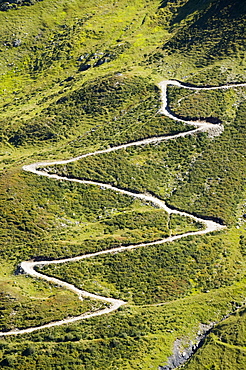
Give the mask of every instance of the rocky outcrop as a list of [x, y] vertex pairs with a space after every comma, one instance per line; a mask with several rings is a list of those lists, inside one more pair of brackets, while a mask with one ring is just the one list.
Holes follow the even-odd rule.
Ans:
[[7, 11], [12, 9], [16, 9], [21, 6], [26, 5], [26, 6], [33, 5], [37, 2], [42, 1], [44, 0], [14, 0], [4, 1], [0, 0], [0, 11]]
[[199, 330], [196, 337], [195, 341], [191, 341], [191, 340], [186, 341], [183, 339], [176, 339], [174, 343], [173, 350], [173, 354], [168, 359], [168, 364], [164, 366], [159, 366], [159, 370], [171, 370], [175, 369], [184, 363], [196, 352], [198, 348], [200, 348], [204, 341], [206, 337], [211, 331], [214, 326], [215, 322], [212, 322], [212, 323], [208, 325], [200, 324]]

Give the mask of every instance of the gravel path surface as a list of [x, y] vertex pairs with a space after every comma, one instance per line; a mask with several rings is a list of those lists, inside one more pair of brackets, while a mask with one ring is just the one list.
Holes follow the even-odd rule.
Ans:
[[202, 131], [209, 131], [219, 126], [205, 121], [191, 121], [180, 119], [173, 114], [168, 108], [167, 97], [167, 89], [168, 85], [173, 85], [187, 89], [194, 90], [204, 90], [227, 89], [233, 87], [246, 86], [246, 84], [235, 84], [216, 87], [202, 87], [188, 86], [176, 80], [164, 80], [159, 85], [161, 92], [161, 99], [162, 103], [159, 112], [173, 119], [197, 127], [189, 131], [169, 136], [153, 137], [138, 141], [120, 145], [110, 148], [89, 153], [73, 158], [67, 160], [63, 160], [46, 162], [39, 162], [24, 166], [23, 170], [39, 176], [45, 176], [51, 179], [74, 182], [102, 187], [126, 195], [149, 202], [154, 205], [170, 214], [178, 214], [184, 217], [187, 217], [204, 225], [204, 229], [192, 232], [188, 232], [152, 242], [114, 248], [93, 253], [70, 258], [48, 261], [22, 261], [21, 266], [23, 272], [35, 278], [42, 279], [67, 289], [75, 293], [82, 299], [85, 297], [96, 299], [108, 304], [108, 307], [102, 309], [95, 312], [91, 312], [42, 325], [19, 330], [18, 329], [5, 332], [0, 332], [0, 336], [23, 334], [43, 329], [70, 323], [81, 320], [110, 313], [116, 310], [127, 302], [117, 299], [109, 298], [90, 293], [80, 289], [71, 284], [56, 278], [50, 277], [35, 270], [36, 266], [73, 262], [94, 257], [100, 255], [123, 252], [128, 250], [171, 242], [192, 235], [200, 235], [223, 229], [225, 226], [213, 221], [200, 218], [188, 213], [169, 208], [164, 201], [148, 194], [141, 194], [118, 188], [111, 185], [98, 182], [77, 179], [73, 179], [53, 174], [49, 174], [44, 168], [48, 166], [71, 163], [89, 156], [94, 156], [115, 151], [133, 146], [138, 146], [157, 143], [163, 141], [170, 140], [195, 134]]

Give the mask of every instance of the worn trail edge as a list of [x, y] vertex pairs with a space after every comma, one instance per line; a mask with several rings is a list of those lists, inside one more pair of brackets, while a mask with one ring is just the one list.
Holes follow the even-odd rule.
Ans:
[[122, 252], [128, 250], [162, 244], [167, 242], [171, 242], [188, 236], [205, 234], [215, 231], [221, 230], [226, 227], [214, 221], [202, 219], [191, 214], [174, 209], [170, 209], [163, 201], [153, 196], [146, 194], [141, 194], [118, 188], [108, 184], [98, 182], [66, 177], [48, 173], [43, 167], [47, 166], [71, 163], [89, 156], [93, 156], [123, 149], [133, 146], [138, 146], [157, 143], [163, 141], [175, 139], [179, 137], [183, 137], [203, 131], [209, 131], [214, 127], [218, 128], [222, 126], [198, 120], [194, 121], [183, 120], [177, 117], [168, 109], [167, 94], [167, 89], [168, 85], [172, 85], [192, 90], [204, 90], [225, 89], [246, 86], [246, 83], [227, 85], [216, 87], [200, 87], [188, 86], [176, 80], [164, 80], [159, 85], [161, 92], [161, 106], [159, 113], [168, 116], [174, 120], [183, 122], [189, 125], [197, 127], [189, 131], [173, 135], [149, 138], [85, 154], [71, 159], [47, 162], [39, 162], [24, 166], [23, 170], [39, 176], [45, 176], [51, 179], [74, 182], [85, 184], [98, 186], [115, 191], [119, 193], [143, 200], [149, 202], [154, 205], [170, 214], [178, 214], [182, 216], [187, 217], [203, 224], [204, 228], [203, 230], [188, 232], [152, 242], [138, 244], [114, 248], [93, 253], [70, 258], [48, 261], [40, 261], [36, 262], [30, 261], [22, 261], [21, 267], [25, 273], [35, 278], [42, 279], [67, 289], [77, 294], [80, 299], [86, 298], [96, 299], [108, 304], [108, 307], [102, 309], [95, 312], [91, 312], [38, 326], [19, 330], [17, 329], [6, 332], [0, 332], [0, 337], [3, 336], [23, 334], [39, 330], [71, 323], [81, 320], [110, 313], [116, 310], [127, 302], [117, 299], [109, 298], [98, 295], [79, 289], [73, 285], [59, 279], [45, 275], [35, 270], [35, 266], [40, 266], [78, 261], [106, 254]]

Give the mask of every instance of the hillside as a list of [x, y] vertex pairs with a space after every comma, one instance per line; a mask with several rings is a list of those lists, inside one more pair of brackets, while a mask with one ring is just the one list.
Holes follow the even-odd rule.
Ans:
[[[4, 369], [79, 369], [94, 370], [173, 369], [169, 359], [178, 340], [180, 355], [190, 346], [196, 347], [198, 333], [202, 326], [212, 328], [198, 349], [184, 365], [185, 369], [242, 370], [245, 363], [245, 276], [246, 248], [245, 151], [246, 67], [245, 32], [246, 5], [242, 1], [186, 0], [165, 1], [155, 0], [92, 0], [16, 1], [0, 1], [0, 134], [0, 238], [1, 242], [0, 261], [0, 366]], [[46, 278], [37, 279], [23, 268], [22, 262], [32, 260], [38, 273], [56, 281], [54, 285]], [[80, 292], [62, 287], [60, 282], [74, 285]], [[89, 314], [89, 318], [72, 322], [71, 318]], [[53, 263], [64, 258], [65, 263]], [[38, 328], [28, 334], [28, 328]]]
[[243, 368], [245, 364], [245, 359], [246, 355], [245, 350], [245, 308], [232, 316], [216, 327], [207, 338], [205, 342], [197, 354], [187, 364], [183, 369], [205, 369], [209, 366], [212, 368], [230, 369]]

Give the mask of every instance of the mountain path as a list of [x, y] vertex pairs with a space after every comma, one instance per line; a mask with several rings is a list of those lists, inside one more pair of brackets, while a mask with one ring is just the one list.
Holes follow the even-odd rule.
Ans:
[[23, 170], [39, 176], [45, 176], [51, 179], [74, 182], [84, 184], [99, 186], [104, 189], [109, 189], [113, 191], [149, 202], [154, 205], [170, 214], [177, 214], [186, 217], [203, 224], [205, 228], [201, 230], [176, 235], [156, 241], [120, 247], [113, 248], [75, 257], [49, 261], [23, 261], [20, 265], [24, 273], [38, 279], [42, 279], [67, 289], [77, 294], [80, 299], [89, 298], [99, 300], [107, 304], [109, 306], [94, 312], [89, 312], [78, 316], [72, 317], [38, 326], [24, 329], [16, 329], [5, 332], [0, 332], [0, 337], [14, 335], [29, 333], [39, 330], [71, 323], [81, 320], [110, 313], [116, 310], [127, 302], [118, 299], [110, 298], [94, 294], [80, 289], [71, 284], [56, 278], [48, 276], [36, 271], [34, 267], [47, 265], [74, 262], [106, 254], [117, 253], [142, 247], [152, 246], [174, 241], [188, 236], [201, 235], [223, 229], [227, 227], [214, 221], [202, 219], [191, 214], [174, 209], [169, 208], [163, 201], [151, 195], [138, 193], [118, 188], [109, 184], [92, 181], [66, 177], [48, 173], [45, 167], [55, 165], [66, 164], [80, 160], [86, 157], [98, 155], [127, 148], [133, 146], [138, 146], [156, 143], [196, 134], [203, 131], [209, 132], [212, 128], [222, 127], [222, 125], [214, 124], [204, 121], [190, 121], [181, 119], [177, 117], [168, 109], [167, 92], [168, 85], [176, 86], [192, 90], [206, 90], [225, 89], [246, 86], [246, 83], [240, 84], [234, 84], [215, 87], [202, 87], [188, 86], [176, 80], [163, 80], [159, 85], [161, 92], [161, 107], [158, 113], [162, 114], [176, 121], [180, 121], [196, 127], [196, 128], [189, 131], [167, 136], [153, 137], [97, 151], [84, 154], [70, 159], [45, 162], [38, 162], [28, 165], [23, 166]]

